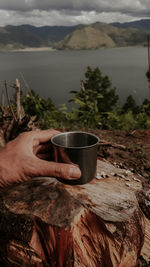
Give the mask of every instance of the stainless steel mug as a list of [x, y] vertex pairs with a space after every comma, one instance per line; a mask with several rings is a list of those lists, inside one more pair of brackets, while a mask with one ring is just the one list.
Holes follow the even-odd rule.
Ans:
[[54, 157], [56, 162], [70, 163], [77, 164], [79, 167], [81, 171], [81, 175], [80, 179], [69, 181], [70, 180], [66, 180], [58, 179], [61, 181], [65, 183], [73, 185], [80, 184], [84, 184], [89, 182], [94, 178], [96, 170], [97, 162], [97, 151], [99, 140], [99, 138], [95, 135], [90, 133], [79, 131], [75, 131], [71, 132], [64, 132], [56, 135], [51, 138], [51, 141], [53, 145], [54, 149]]

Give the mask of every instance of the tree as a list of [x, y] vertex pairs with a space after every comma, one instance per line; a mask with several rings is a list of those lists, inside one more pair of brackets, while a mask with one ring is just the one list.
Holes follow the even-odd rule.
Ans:
[[92, 128], [97, 127], [99, 123], [101, 118], [100, 115], [98, 108], [98, 102], [102, 97], [102, 95], [101, 94], [94, 90], [88, 89], [84, 90], [82, 89], [79, 91], [71, 91], [74, 95], [72, 99], [70, 100], [73, 102], [77, 105], [77, 108], [73, 108], [71, 113], [70, 120], [71, 118], [75, 121], [78, 121], [78, 126], [88, 128]]
[[143, 112], [148, 116], [150, 116], [150, 100], [148, 99], [144, 99], [144, 100], [141, 106], [141, 112]]
[[102, 96], [98, 101], [98, 108], [99, 112], [104, 112], [114, 110], [112, 109], [116, 106], [118, 99], [118, 95], [116, 95], [116, 88], [111, 88], [111, 82], [108, 76], [107, 75], [103, 76], [99, 68], [97, 66], [96, 68], [92, 70], [92, 68], [88, 66], [85, 75], [86, 80], [84, 82], [84, 86], [85, 90], [88, 89], [90, 89], [95, 91], [99, 94], [103, 95]]
[[92, 68], [88, 66], [85, 75], [86, 80], [81, 82], [81, 89], [77, 91], [72, 91], [70, 92], [74, 95], [70, 101], [75, 103], [77, 107], [72, 110], [72, 117], [78, 120], [78, 124], [80, 123], [82, 126], [90, 128], [94, 127], [98, 127], [101, 123], [103, 113], [110, 111], [112, 111], [114, 107], [115, 107], [118, 100], [118, 96], [115, 93], [115, 88], [111, 89], [111, 83], [108, 77], [109, 76], [103, 76], [101, 72], [98, 67], [92, 70]]
[[123, 112], [125, 113], [129, 111], [132, 111], [133, 114], [137, 114], [139, 111], [139, 107], [136, 103], [133, 97], [131, 96], [133, 95], [129, 95], [127, 98], [125, 103], [122, 108]]

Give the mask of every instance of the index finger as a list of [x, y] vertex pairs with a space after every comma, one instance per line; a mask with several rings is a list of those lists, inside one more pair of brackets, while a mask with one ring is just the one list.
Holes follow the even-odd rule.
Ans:
[[44, 143], [50, 141], [51, 137], [61, 132], [51, 129], [47, 129], [49, 130], [44, 130], [32, 131], [32, 135], [33, 139], [35, 145], [38, 145], [40, 143]]

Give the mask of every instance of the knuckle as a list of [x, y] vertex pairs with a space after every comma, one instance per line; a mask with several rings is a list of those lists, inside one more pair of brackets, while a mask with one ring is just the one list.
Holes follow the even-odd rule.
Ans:
[[65, 178], [69, 177], [68, 176], [68, 169], [67, 165], [63, 164], [60, 164], [56, 165], [55, 171], [56, 177]]

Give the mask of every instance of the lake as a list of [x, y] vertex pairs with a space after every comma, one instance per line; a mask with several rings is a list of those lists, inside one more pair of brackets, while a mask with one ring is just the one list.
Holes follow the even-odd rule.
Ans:
[[[143, 99], [149, 97], [149, 89], [147, 79], [145, 75], [148, 68], [147, 48], [133, 47], [126, 47], [124, 48], [117, 48], [83, 51], [57, 51], [25, 52], [10, 52], [0, 53], [0, 84], [1, 82], [0, 91], [3, 87], [3, 81], [6, 80], [9, 85], [12, 85], [15, 79], [17, 78], [21, 79], [20, 73], [22, 73], [31, 88], [44, 98], [51, 97], [55, 104], [58, 106], [64, 103], [68, 104], [68, 101], [71, 97], [70, 91], [80, 89], [80, 80], [84, 78], [84, 74], [88, 65], [92, 67], [99, 67], [103, 75], [108, 75], [112, 82], [112, 86], [117, 88], [116, 92], [119, 94], [121, 104], [126, 98], [131, 93], [138, 103], [141, 103]], [[10, 95], [12, 95], [13, 89], [9, 88]], [[24, 85], [25, 84], [21, 83], [23, 89]]]

